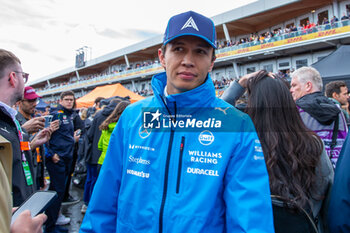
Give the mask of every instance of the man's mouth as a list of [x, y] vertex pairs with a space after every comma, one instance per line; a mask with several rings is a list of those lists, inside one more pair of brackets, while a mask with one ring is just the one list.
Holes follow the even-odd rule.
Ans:
[[191, 80], [197, 77], [197, 75], [191, 72], [179, 72], [178, 75], [179, 75], [181, 79], [187, 80]]

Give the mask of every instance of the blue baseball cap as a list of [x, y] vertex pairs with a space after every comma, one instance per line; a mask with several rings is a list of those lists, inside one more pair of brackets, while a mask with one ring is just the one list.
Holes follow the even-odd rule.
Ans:
[[165, 45], [174, 39], [183, 36], [195, 36], [200, 38], [204, 40], [210, 44], [216, 50], [216, 33], [215, 26], [212, 20], [202, 15], [192, 11], [187, 11], [189, 12], [182, 13], [174, 16], [170, 18], [165, 32], [163, 41], [163, 45]]

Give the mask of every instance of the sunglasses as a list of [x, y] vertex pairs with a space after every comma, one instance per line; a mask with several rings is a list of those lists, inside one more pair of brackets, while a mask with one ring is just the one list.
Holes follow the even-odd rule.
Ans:
[[33, 99], [31, 100], [25, 99], [22, 100], [25, 101], [31, 104], [35, 104], [33, 103], [38, 104], [39, 104], [40, 100], [39, 102], [39, 99]]
[[15, 73], [21, 73], [24, 80], [24, 83], [27, 83], [29, 75], [28, 73], [17, 71], [12, 71]]

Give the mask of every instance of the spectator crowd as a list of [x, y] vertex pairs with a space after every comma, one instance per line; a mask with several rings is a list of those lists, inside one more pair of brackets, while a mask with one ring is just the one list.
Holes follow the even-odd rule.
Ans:
[[[222, 40], [216, 42], [217, 49], [230, 48], [238, 48], [239, 45], [250, 46], [267, 43], [272, 41], [279, 40], [283, 37], [287, 37], [289, 38], [293, 37], [330, 29], [341, 26], [338, 24], [339, 20], [336, 16], [333, 16], [330, 21], [326, 16], [319, 23], [310, 22], [308, 19], [305, 24], [298, 25], [292, 24], [283, 28], [277, 28], [273, 30], [260, 33], [257, 32], [251, 33], [249, 37], [245, 37], [234, 40], [231, 39], [227, 41]], [[53, 82], [42, 87], [36, 88], [37, 91], [49, 90], [90, 80], [98, 80], [103, 79], [112, 75], [116, 75], [126, 71], [132, 71], [136, 72], [140, 69], [150, 68], [155, 66], [159, 66], [159, 59], [153, 60], [141, 61], [132, 63], [128, 66], [124, 64], [120, 65], [114, 65], [107, 68], [101, 72], [87, 75], [75, 76], [70, 77], [68, 81], [61, 82], [57, 83]], [[135, 90], [136, 93], [143, 96], [148, 96], [152, 95], [152, 90], [143, 89], [141, 90]], [[341, 18], [341, 22], [348, 21], [350, 16], [345, 12]], [[223, 86], [222, 81], [215, 80], [217, 89], [219, 89]], [[54, 103], [58, 103], [58, 99], [54, 100], [50, 100]]]

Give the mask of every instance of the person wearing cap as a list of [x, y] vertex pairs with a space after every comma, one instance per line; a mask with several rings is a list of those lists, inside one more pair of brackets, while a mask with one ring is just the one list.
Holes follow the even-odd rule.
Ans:
[[274, 232], [273, 219], [268, 176], [260, 143], [251, 120], [248, 116], [215, 96], [215, 89], [209, 74], [214, 66], [216, 33], [213, 21], [205, 16], [189, 11], [172, 17], [169, 21], [164, 36], [163, 46], [158, 51], [159, 60], [165, 71], [152, 77], [153, 96], [129, 105], [122, 114], [111, 136], [106, 156], [81, 227], [80, 232], [189, 232], [193, 233], [246, 232]]
[[33, 118], [36, 106], [37, 106], [38, 98], [42, 98], [40, 96], [36, 94], [35, 90], [31, 87], [27, 86], [24, 90], [24, 96], [22, 100], [18, 102], [18, 108], [17, 119], [20, 123], [23, 129], [24, 129], [30, 134], [35, 133], [44, 128], [45, 124], [45, 119], [46, 118], [42, 117]]
[[[31, 233], [41, 232], [41, 228], [46, 219], [45, 215], [41, 214], [33, 218], [30, 215], [30, 211], [24, 211], [14, 223], [10, 225], [12, 206], [18, 206], [17, 198], [24, 200], [34, 191], [33, 184], [32, 175], [28, 165], [27, 160], [23, 152], [30, 147], [35, 147], [46, 141], [50, 134], [49, 130], [43, 130], [29, 143], [24, 141], [21, 128], [15, 117], [17, 112], [12, 107], [15, 103], [23, 98], [24, 86], [28, 78], [28, 74], [23, 72], [20, 60], [11, 52], [0, 48], [0, 135], [1, 141], [0, 156], [1, 170], [5, 169], [5, 174], [1, 171], [0, 206], [0, 232], [9, 232], [13, 233], [18, 232], [33, 232]], [[10, 148], [4, 148], [2, 143], [9, 144]]]
[[[34, 92], [36, 91], [32, 87], [26, 86], [24, 92], [23, 99], [18, 102], [18, 110], [16, 118], [20, 124], [23, 131], [23, 137], [30, 142], [38, 131], [43, 129], [45, 125], [45, 117], [33, 117], [36, 106], [37, 106], [38, 98], [42, 98]], [[35, 183], [35, 189], [45, 188], [46, 183], [44, 177], [44, 161], [43, 163], [44, 155], [44, 146], [39, 146], [30, 151], [26, 151], [25, 154], [32, 163], [29, 164], [33, 166], [33, 175]], [[59, 122], [57, 119], [55, 122], [51, 122], [50, 127], [51, 133], [57, 130], [59, 126]]]

